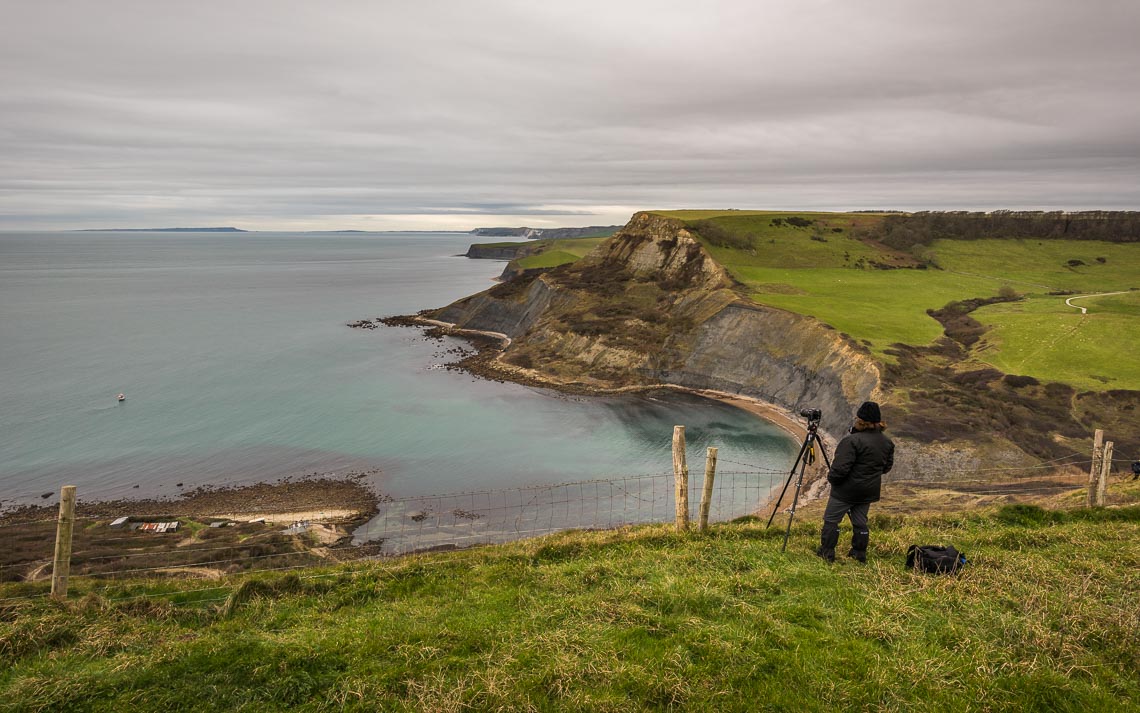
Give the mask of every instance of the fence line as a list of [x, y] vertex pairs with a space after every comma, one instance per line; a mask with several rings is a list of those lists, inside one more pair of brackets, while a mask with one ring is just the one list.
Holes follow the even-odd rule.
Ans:
[[[499, 542], [570, 529], [602, 529], [653, 522], [669, 522], [674, 506], [673, 473], [665, 473], [604, 480], [591, 480], [520, 488], [410, 497], [394, 499], [381, 504], [379, 513], [355, 532], [355, 542], [380, 544], [383, 554], [401, 554], [426, 549]], [[755, 512], [765, 504], [776, 481], [771, 475], [754, 471], [747, 474], [734, 472], [717, 473], [709, 519], [719, 522]], [[695, 518], [703, 478], [691, 479], [689, 513]]]
[[[69, 579], [86, 585], [127, 575], [212, 569], [227, 582], [218, 586], [109, 598], [116, 602], [230, 589], [233, 576], [356, 564], [357, 569], [309, 575], [305, 579], [359, 574], [363, 560], [412, 556], [553, 533], [570, 529], [610, 529], [629, 525], [672, 522], [677, 496], [671, 471], [608, 478], [396, 498], [381, 498], [376, 515], [355, 530], [350, 544], [326, 548], [239, 554], [243, 549], [288, 545], [260, 540], [277, 532], [259, 532], [242, 541], [229, 544], [202, 542], [211, 546], [107, 553], [103, 545], [130, 541], [143, 545], [162, 542], [147, 532], [88, 541], [89, 548], [73, 552], [75, 573]], [[1087, 475], [1057, 470], [1085, 464], [1086, 454], [1075, 453], [1030, 466], [940, 470], [938, 480], [883, 480], [884, 494], [896, 488], [958, 491], [977, 496], [1051, 494], [1087, 486]], [[708, 502], [710, 522], [725, 521], [761, 512], [787, 477], [789, 471], [720, 457], [718, 463], [737, 467], [743, 470], [718, 470]], [[167, 564], [98, 571], [84, 565], [113, 565], [149, 557], [173, 560]], [[306, 559], [305, 563], [243, 569], [239, 572], [222, 572], [218, 568], [247, 563], [269, 564], [285, 558]], [[704, 479], [697, 468], [689, 486], [689, 516], [695, 515]], [[0, 565], [0, 570], [50, 567], [50, 554], [32, 560]], [[105, 583], [82, 591], [97, 595], [121, 589], [123, 584]], [[48, 592], [0, 598], [0, 604], [48, 597]], [[195, 562], [177, 561], [227, 551], [236, 555]], [[90, 523], [110, 516], [86, 515], [75, 519]], [[3, 529], [29, 526], [26, 522], [1, 525]], [[1130, 463], [1132, 458], [1116, 457], [1112, 463]], [[823, 461], [816, 461], [816, 475], [823, 474]], [[35, 524], [48, 528], [54, 522], [46, 519]], [[974, 478], [944, 478], [957, 474]], [[201, 604], [212, 599], [177, 604]], [[336, 561], [343, 553], [355, 556]]]

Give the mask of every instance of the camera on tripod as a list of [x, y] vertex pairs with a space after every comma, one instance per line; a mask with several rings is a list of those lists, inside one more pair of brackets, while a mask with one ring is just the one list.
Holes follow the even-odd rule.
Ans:
[[770, 527], [779, 509], [780, 504], [798, 470], [798, 477], [782, 546], [780, 551], [785, 551], [803, 482], [806, 467], [814, 463], [817, 448], [829, 470], [832, 464], [818, 432], [822, 415], [822, 410], [818, 408], [804, 408], [799, 411], [799, 415], [808, 420], [804, 441], [781, 492], [774, 505], [766, 527]]

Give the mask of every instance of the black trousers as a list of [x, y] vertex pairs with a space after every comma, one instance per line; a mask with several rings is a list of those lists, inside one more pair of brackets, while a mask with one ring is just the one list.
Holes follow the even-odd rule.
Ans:
[[825, 510], [821, 535], [821, 546], [826, 550], [834, 551], [839, 539], [839, 527], [844, 515], [848, 515], [853, 527], [851, 548], [854, 552], [865, 553], [869, 542], [868, 516], [870, 503], [850, 504], [837, 499], [832, 495], [828, 501]]

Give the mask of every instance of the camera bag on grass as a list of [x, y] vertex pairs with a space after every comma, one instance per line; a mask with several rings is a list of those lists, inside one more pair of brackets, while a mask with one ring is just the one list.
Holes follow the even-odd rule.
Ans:
[[929, 546], [910, 545], [907, 551], [906, 566], [917, 571], [936, 573], [956, 573], [966, 562], [966, 557], [952, 546]]

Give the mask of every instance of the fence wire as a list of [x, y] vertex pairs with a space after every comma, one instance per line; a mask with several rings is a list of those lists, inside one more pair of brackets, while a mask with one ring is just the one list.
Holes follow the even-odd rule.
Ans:
[[[77, 517], [77, 527], [100, 534], [72, 553], [72, 579], [81, 593], [102, 595], [114, 602], [226, 590], [246, 574], [336, 566], [366, 560], [458, 549], [572, 530], [600, 530], [640, 524], [673, 522], [676, 513], [674, 476], [672, 471], [533, 486], [382, 499], [376, 515], [353, 532], [351, 539], [330, 546], [274, 551], [265, 539], [278, 530], [250, 534], [237, 544], [206, 541], [183, 547], [149, 550], [162, 536], [100, 529], [102, 517]], [[924, 495], [951, 493], [956, 507], [1061, 495], [1088, 488], [1087, 455], [1075, 454], [1031, 466], [964, 469], [940, 472], [938, 480], [884, 480], [882, 508], [905, 508]], [[709, 522], [723, 522], [769, 510], [790, 472], [721, 456], [709, 502]], [[0, 581], [11, 585], [0, 601], [5, 606], [46, 597], [51, 568], [51, 542], [45, 539], [42, 554], [0, 564]], [[130, 594], [119, 577], [197, 577], [214, 579], [216, 586], [160, 593]], [[696, 523], [703, 487], [703, 464], [695, 463], [689, 481], [689, 518]], [[807, 481], [823, 476], [822, 460], [809, 468]], [[37, 524], [44, 538], [54, 537], [54, 522]], [[29, 527], [29, 522], [0, 525], [4, 530]], [[793, 486], [782, 501], [783, 510], [791, 505]], [[113, 543], [123, 551], [109, 552], [105, 546]], [[1114, 458], [1114, 463], [1131, 463], [1129, 458]], [[183, 602], [193, 606], [209, 599]], [[18, 581], [27, 575], [35, 581]], [[309, 576], [341, 576], [333, 573]]]
[[[523, 488], [491, 490], [395, 499], [380, 505], [380, 512], [354, 533], [354, 543], [378, 543], [384, 556], [496, 543], [573, 529], [609, 529], [621, 526], [672, 521], [675, 516], [674, 475], [666, 473], [564, 483]], [[724, 521], [756, 512], [766, 504], [778, 480], [775, 471], [728, 472], [717, 472], [710, 500], [710, 522]], [[697, 518], [704, 475], [696, 474], [690, 479], [689, 498], [690, 520]]]

